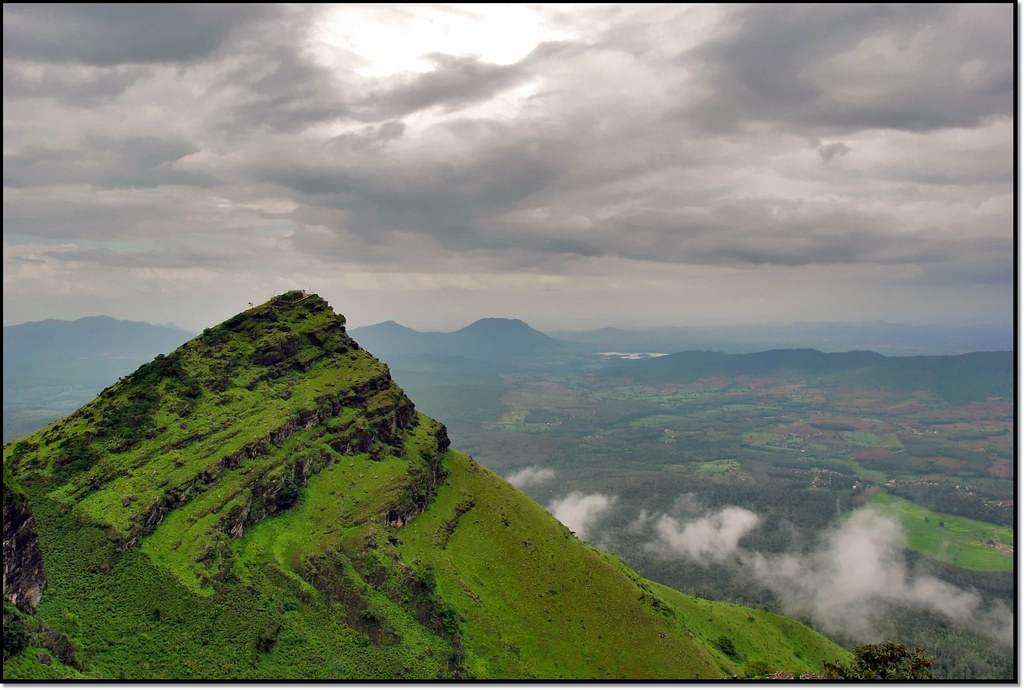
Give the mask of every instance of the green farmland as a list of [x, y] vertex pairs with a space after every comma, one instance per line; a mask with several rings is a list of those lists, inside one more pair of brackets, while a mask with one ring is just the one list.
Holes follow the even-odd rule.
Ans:
[[1013, 532], [1011, 528], [962, 517], [930, 511], [911, 502], [888, 494], [878, 493], [872, 501], [884, 510], [898, 516], [906, 532], [908, 548], [938, 560], [967, 569], [985, 571], [1011, 571], [1013, 567]]

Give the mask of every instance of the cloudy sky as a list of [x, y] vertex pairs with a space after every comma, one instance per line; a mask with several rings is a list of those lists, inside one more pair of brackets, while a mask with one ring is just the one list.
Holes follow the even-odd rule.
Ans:
[[102, 313], [198, 329], [285, 289], [304, 287], [321, 293], [356, 326], [393, 318], [414, 327], [454, 328], [482, 316], [517, 316], [543, 328], [877, 319], [917, 323], [1008, 322], [1012, 309], [1013, 6], [955, 6], [284, 6], [114, 7], [4, 5], [4, 323]]

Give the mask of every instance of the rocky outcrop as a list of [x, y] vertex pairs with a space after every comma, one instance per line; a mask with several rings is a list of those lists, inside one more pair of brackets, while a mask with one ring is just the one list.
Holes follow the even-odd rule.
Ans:
[[10, 476], [5, 471], [3, 497], [3, 592], [6, 599], [21, 609], [31, 611], [35, 609], [47, 584], [42, 555], [38, 545], [34, 519], [24, 495], [14, 486], [8, 483]]
[[443, 465], [443, 458], [450, 445], [446, 427], [442, 424], [437, 424], [435, 435], [435, 449], [427, 456], [421, 458], [421, 462], [410, 466], [408, 483], [396, 503], [381, 516], [382, 525], [391, 528], [400, 528], [409, 523], [412, 519], [425, 510], [436, 495], [437, 490], [446, 477], [446, 472]]

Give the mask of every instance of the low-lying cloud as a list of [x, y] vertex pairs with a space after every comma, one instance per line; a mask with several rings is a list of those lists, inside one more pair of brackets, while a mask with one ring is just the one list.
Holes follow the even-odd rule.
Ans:
[[824, 535], [815, 549], [808, 553], [767, 556], [755, 552], [741, 554], [742, 565], [755, 580], [775, 593], [789, 612], [810, 617], [828, 633], [835, 634], [843, 632], [859, 637], [872, 636], [892, 603], [930, 610], [999, 641], [1012, 639], [1012, 616], [1004, 606], [985, 606], [977, 591], [963, 589], [930, 575], [913, 571], [908, 567], [902, 548], [904, 542], [903, 529], [897, 521], [870, 508], [855, 511], [845, 523]]
[[518, 488], [525, 488], [542, 484], [554, 478], [556, 474], [554, 470], [537, 466], [529, 466], [513, 473], [506, 477], [507, 482]]
[[736, 552], [740, 540], [760, 523], [760, 519], [754, 512], [738, 507], [728, 507], [716, 512], [685, 522], [669, 515], [661, 515], [653, 519], [653, 528], [657, 539], [647, 545], [647, 549], [660, 554], [670, 554], [697, 560], [716, 562], [724, 560]]
[[778, 554], [766, 554], [740, 547], [740, 540], [760, 524], [760, 517], [749, 510], [733, 506], [691, 517], [642, 512], [627, 530], [636, 533], [654, 533], [645, 548], [663, 558], [684, 560], [709, 565], [730, 563], [756, 584], [774, 593], [787, 614], [809, 618], [827, 634], [866, 639], [876, 638], [893, 606], [907, 606], [937, 613], [969, 629], [1003, 643], [1012, 641], [1012, 614], [1003, 604], [986, 604], [978, 591], [959, 587], [908, 566], [903, 549], [905, 542], [900, 522], [869, 507], [856, 510], [844, 523], [822, 534], [810, 550]]
[[582, 539], [586, 539], [592, 535], [592, 531], [597, 522], [609, 512], [615, 504], [617, 497], [599, 493], [585, 494], [576, 490], [561, 498], [553, 500], [547, 507], [548, 511], [563, 524], [574, 532]]

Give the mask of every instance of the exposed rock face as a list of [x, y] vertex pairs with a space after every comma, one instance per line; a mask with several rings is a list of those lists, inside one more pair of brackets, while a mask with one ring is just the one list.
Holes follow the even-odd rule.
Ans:
[[5, 476], [3, 496], [3, 592], [8, 601], [25, 610], [35, 610], [47, 583], [42, 557], [37, 541], [34, 518], [23, 496], [7, 484]]
[[451, 446], [446, 427], [442, 424], [438, 424], [435, 434], [435, 451], [428, 457], [424, 458], [425, 464], [411, 470], [410, 475], [411, 480], [397, 504], [388, 509], [382, 516], [382, 522], [386, 527], [397, 528], [403, 527], [426, 508], [436, 495], [438, 489], [446, 474], [443, 465], [444, 452]]

